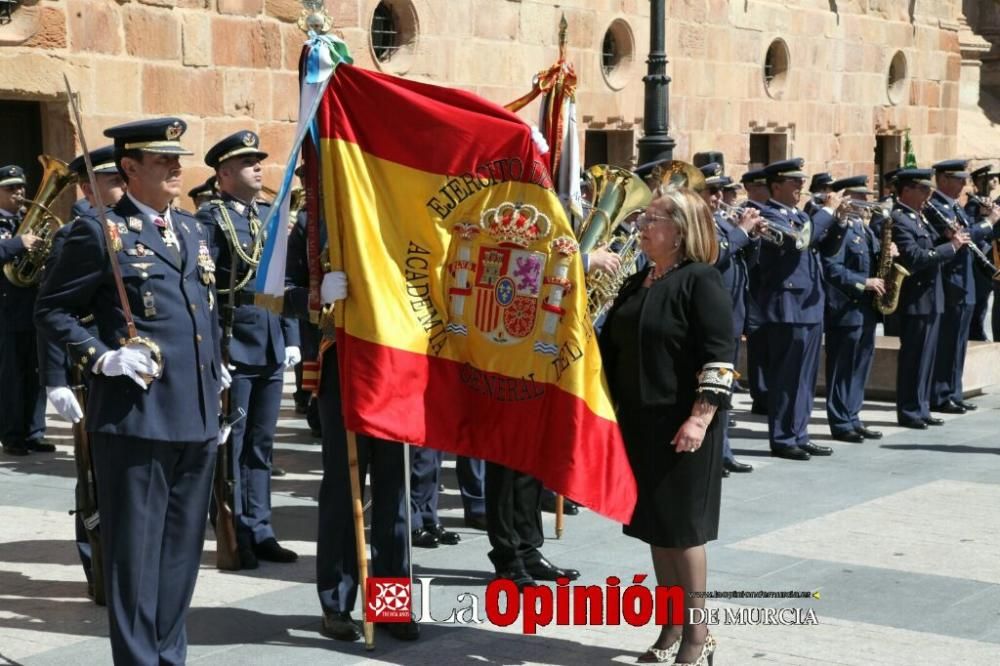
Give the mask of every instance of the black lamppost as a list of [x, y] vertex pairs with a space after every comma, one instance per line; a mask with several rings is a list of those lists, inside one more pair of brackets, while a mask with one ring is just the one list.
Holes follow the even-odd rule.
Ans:
[[651, 7], [650, 40], [647, 74], [643, 79], [645, 91], [643, 129], [645, 134], [638, 142], [638, 164], [644, 164], [662, 159], [671, 159], [675, 142], [668, 134], [669, 118], [669, 84], [671, 80], [666, 73], [667, 58], [665, 51], [665, 0], [650, 0]]

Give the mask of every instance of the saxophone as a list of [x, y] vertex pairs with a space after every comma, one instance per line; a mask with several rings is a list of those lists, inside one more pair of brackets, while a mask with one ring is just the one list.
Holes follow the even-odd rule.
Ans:
[[881, 248], [876, 276], [884, 281], [885, 289], [883, 295], [875, 297], [873, 304], [876, 310], [883, 315], [890, 315], [897, 309], [901, 291], [902, 281], [911, 274], [907, 269], [894, 261], [891, 252], [893, 218], [890, 213], [885, 219], [882, 225], [880, 242]]

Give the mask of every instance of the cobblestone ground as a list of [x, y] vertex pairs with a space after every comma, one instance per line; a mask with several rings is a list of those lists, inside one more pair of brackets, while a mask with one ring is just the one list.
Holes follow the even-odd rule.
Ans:
[[[976, 399], [978, 411], [947, 419], [945, 427], [913, 432], [896, 428], [893, 405], [875, 402], [863, 415], [868, 426], [885, 431], [884, 440], [859, 444], [834, 443], [835, 455], [802, 463], [769, 458], [764, 418], [750, 415], [741, 395], [733, 444], [740, 458], [755, 465], [755, 472], [725, 480], [720, 539], [709, 546], [710, 590], [816, 591], [819, 599], [716, 599], [708, 604], [717, 609], [794, 608], [813, 611], [817, 624], [759, 626], [722, 621], [711, 628], [719, 641], [716, 664], [999, 664], [1000, 652], [1000, 388]], [[214, 570], [214, 543], [210, 531], [189, 622], [190, 662], [213, 664], [558, 664], [630, 663], [650, 644], [657, 630], [650, 626], [549, 626], [528, 637], [515, 625], [427, 623], [419, 642], [403, 644], [378, 631], [375, 652], [322, 637], [315, 588], [316, 499], [320, 478], [320, 448], [286, 394], [275, 459], [289, 474], [274, 480], [274, 521], [281, 541], [302, 555], [295, 565], [263, 564], [258, 571], [222, 574]], [[0, 664], [110, 664], [106, 616], [85, 597], [85, 583], [72, 542], [73, 466], [69, 428], [53, 416], [48, 437], [59, 446], [56, 453], [0, 458]], [[446, 461], [442, 520], [462, 535], [461, 545], [414, 551], [414, 575], [431, 578], [430, 614], [439, 621], [472, 602], [455, 600], [463, 592], [475, 593], [481, 605], [490, 575], [486, 534], [464, 527], [452, 464]], [[647, 549], [622, 535], [618, 526], [586, 511], [568, 519], [562, 540], [548, 539], [544, 552], [554, 562], [582, 570], [582, 583], [599, 584], [612, 575], [629, 583], [635, 573], [652, 573]], [[830, 444], [822, 402], [818, 400], [810, 427], [817, 442]], [[552, 515], [545, 514], [547, 535], [553, 535]]]

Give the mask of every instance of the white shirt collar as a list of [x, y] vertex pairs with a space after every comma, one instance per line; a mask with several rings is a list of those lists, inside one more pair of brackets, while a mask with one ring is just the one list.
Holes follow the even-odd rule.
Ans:
[[169, 227], [172, 227], [172, 223], [169, 205], [163, 213], [159, 212], [145, 204], [141, 203], [128, 192], [126, 192], [126, 195], [141, 213], [146, 217], [148, 222], [153, 223], [156, 218], [160, 218], [164, 219]]

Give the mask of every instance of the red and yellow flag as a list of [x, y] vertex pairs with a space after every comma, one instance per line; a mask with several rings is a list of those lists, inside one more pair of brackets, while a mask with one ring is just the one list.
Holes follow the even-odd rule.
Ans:
[[339, 306], [338, 337], [345, 423], [349, 430], [491, 460], [538, 477], [549, 487], [621, 523], [630, 520], [637, 493], [607, 390], [593, 328], [587, 314], [583, 269], [571, 229], [551, 184], [547, 162], [531, 139], [531, 128], [513, 113], [469, 93], [400, 79], [343, 64], [336, 69], [316, 115], [324, 210], [330, 236], [335, 267], [341, 261], [349, 281], [349, 298]]

